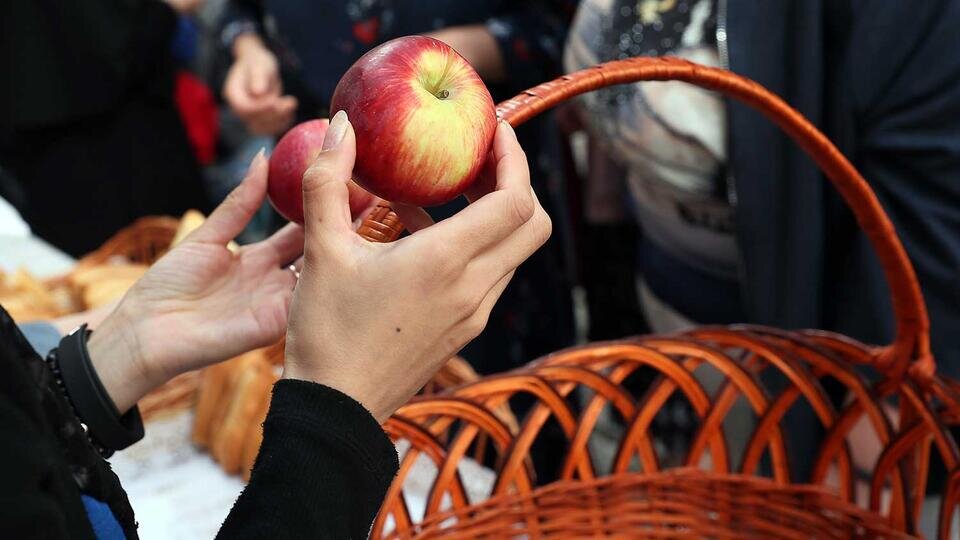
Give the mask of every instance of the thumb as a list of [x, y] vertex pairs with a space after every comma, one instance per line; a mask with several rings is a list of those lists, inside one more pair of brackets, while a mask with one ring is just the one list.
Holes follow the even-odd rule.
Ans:
[[333, 118], [326, 133], [321, 152], [303, 175], [303, 195], [304, 223], [307, 247], [352, 234], [348, 187], [356, 156], [356, 144], [354, 132], [345, 112], [340, 110]]

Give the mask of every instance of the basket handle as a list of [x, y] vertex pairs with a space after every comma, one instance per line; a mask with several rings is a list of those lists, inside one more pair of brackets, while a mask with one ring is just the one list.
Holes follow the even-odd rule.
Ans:
[[[896, 324], [896, 335], [893, 343], [877, 350], [875, 366], [888, 376], [901, 377], [908, 368], [914, 376], [931, 377], [936, 368], [929, 346], [929, 322], [926, 308], [914, 269], [892, 224], [867, 182], [830, 140], [802, 115], [777, 96], [755, 82], [726, 70], [699, 65], [676, 58], [639, 57], [609, 62], [570, 74], [532, 88], [497, 106], [498, 117], [516, 126], [572, 97], [607, 86], [642, 81], [682, 81], [732, 97], [758, 110], [782, 129], [812, 158], [839, 192], [854, 214], [880, 260], [892, 299]], [[393, 241], [403, 230], [402, 224], [385, 201], [365, 221], [358, 232], [370, 241]]]

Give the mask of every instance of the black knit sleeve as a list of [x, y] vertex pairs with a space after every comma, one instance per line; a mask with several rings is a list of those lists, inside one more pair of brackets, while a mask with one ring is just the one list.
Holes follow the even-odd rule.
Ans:
[[248, 485], [235, 504], [219, 533], [218, 538], [366, 538], [371, 524], [398, 469], [398, 460], [395, 448], [378, 423], [359, 403], [339, 391], [314, 383], [292, 380], [282, 380], [275, 385], [271, 404], [264, 426], [264, 439]]

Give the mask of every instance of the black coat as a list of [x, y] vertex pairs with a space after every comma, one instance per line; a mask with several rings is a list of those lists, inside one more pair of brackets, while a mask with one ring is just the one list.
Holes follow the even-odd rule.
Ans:
[[[960, 53], [960, 0], [901, 2], [885, 0], [727, 0], [726, 14], [730, 69], [753, 79], [780, 95], [823, 129], [864, 175], [892, 219], [917, 272], [929, 310], [934, 350], [940, 370], [960, 377]], [[890, 298], [877, 259], [837, 194], [802, 151], [765, 118], [743, 105], [732, 103], [729, 109], [730, 164], [738, 198], [737, 232], [742, 255], [747, 310], [753, 322], [791, 328], [827, 328], [873, 343], [889, 343], [894, 331]]]
[[6, 0], [0, 3], [0, 122], [0, 166], [15, 179], [12, 188], [0, 177], [0, 195], [10, 199], [38, 235], [74, 256], [83, 256], [141, 215], [178, 215], [190, 208], [208, 209], [199, 169], [174, 101], [175, 64], [171, 50], [176, 21], [174, 10], [159, 0], [94, 0], [79, 2], [63, 0]]

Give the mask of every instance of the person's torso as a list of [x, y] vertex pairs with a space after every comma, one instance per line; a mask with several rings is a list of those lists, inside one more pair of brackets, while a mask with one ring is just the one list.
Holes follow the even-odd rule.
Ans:
[[[581, 102], [594, 134], [599, 137], [611, 156], [626, 168], [631, 205], [647, 239], [679, 258], [705, 271], [732, 278], [736, 276], [737, 256], [733, 222], [733, 206], [728, 202], [725, 176], [726, 152], [726, 113], [721, 96], [680, 82], [646, 82], [608, 88], [585, 96]], [[565, 68], [569, 72], [602, 62], [637, 56], [675, 55], [705, 65], [720, 65], [716, 45], [716, 6], [714, 0], [584, 0], [572, 27], [565, 55]]]

